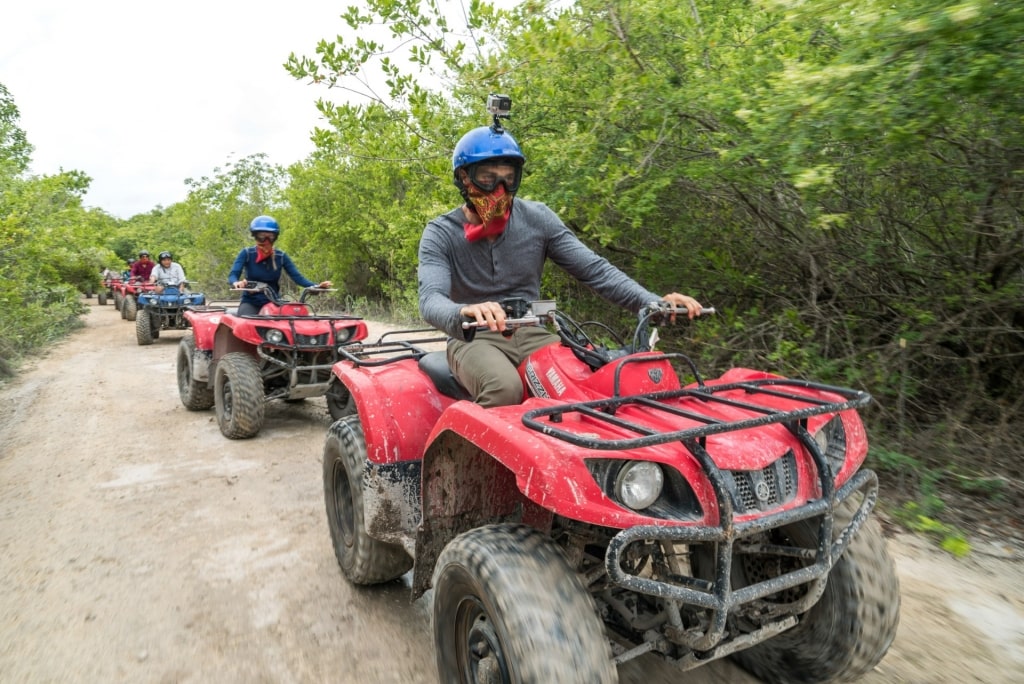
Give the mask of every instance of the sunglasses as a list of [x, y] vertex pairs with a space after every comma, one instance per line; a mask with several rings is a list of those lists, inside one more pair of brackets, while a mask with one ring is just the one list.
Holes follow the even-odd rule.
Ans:
[[481, 163], [467, 167], [467, 172], [474, 185], [486, 192], [493, 192], [499, 184], [504, 184], [506, 192], [512, 193], [516, 192], [520, 184], [522, 176], [522, 166], [518, 164], [493, 164]]
[[262, 244], [268, 242], [274, 242], [276, 237], [270, 236], [255, 236], [254, 238], [256, 242]]

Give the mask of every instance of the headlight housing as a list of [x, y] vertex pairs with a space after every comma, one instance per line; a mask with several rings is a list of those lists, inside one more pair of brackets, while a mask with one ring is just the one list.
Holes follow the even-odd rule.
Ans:
[[691, 485], [676, 468], [662, 463], [612, 458], [584, 459], [588, 469], [598, 485], [608, 498], [624, 508], [633, 511], [642, 511], [643, 515], [663, 520], [699, 520], [703, 515], [702, 507]]
[[846, 461], [847, 448], [845, 428], [840, 415], [836, 415], [818, 431], [814, 435], [815, 442], [822, 453], [831, 470], [831, 475], [833, 479], [838, 475]]
[[267, 329], [263, 331], [263, 336], [266, 341], [272, 344], [283, 344], [286, 340], [284, 333], [280, 330], [276, 329]]
[[661, 468], [657, 463], [646, 461], [634, 461], [628, 463], [621, 468], [615, 480], [615, 492], [616, 498], [628, 507], [634, 510], [643, 510], [652, 505], [660, 497], [664, 484], [664, 474]]

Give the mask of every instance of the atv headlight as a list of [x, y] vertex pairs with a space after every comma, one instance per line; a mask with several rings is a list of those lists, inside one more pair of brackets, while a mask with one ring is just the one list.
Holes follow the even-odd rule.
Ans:
[[265, 334], [265, 338], [269, 343], [274, 344], [282, 344], [285, 340], [285, 336], [283, 332], [277, 329], [268, 329]]
[[357, 328], [353, 327], [347, 327], [337, 328], [335, 331], [335, 342], [338, 344], [344, 344], [349, 341]]
[[832, 478], [837, 476], [845, 463], [847, 451], [845, 429], [841, 417], [837, 414], [814, 435], [815, 442], [821, 451], [832, 472]]
[[642, 510], [653, 504], [661, 494], [664, 483], [664, 475], [660, 466], [656, 463], [645, 461], [634, 461], [623, 466], [616, 477], [615, 486], [616, 497], [624, 504], [633, 510]]

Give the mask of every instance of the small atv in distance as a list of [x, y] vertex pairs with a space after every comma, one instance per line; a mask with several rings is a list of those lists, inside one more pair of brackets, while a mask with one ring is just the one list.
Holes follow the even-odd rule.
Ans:
[[[433, 587], [433, 627], [440, 682], [617, 682], [617, 665], [651, 652], [684, 671], [727, 656], [766, 682], [827, 682], [855, 680], [878, 664], [896, 635], [900, 597], [895, 567], [871, 513], [877, 497], [877, 476], [862, 466], [867, 452], [865, 429], [856, 411], [872, 400], [865, 392], [737, 368], [706, 382], [688, 356], [653, 351], [656, 329], [673, 315], [656, 303], [644, 309], [629, 344], [600, 345], [577, 323], [552, 306], [508, 301], [509, 326], [551, 324], [562, 340], [536, 352], [520, 366], [525, 398], [521, 405], [486, 409], [466, 399], [441, 352], [428, 352], [414, 344], [377, 343], [347, 347], [333, 370], [356, 410], [330, 426], [323, 452], [325, 501], [332, 543], [343, 574], [355, 585], [391, 582], [412, 569], [412, 598]], [[677, 364], [696, 380], [684, 386], [676, 370]]]
[[117, 287], [121, 284], [122, 280], [121, 275], [108, 275], [103, 278], [101, 289], [97, 294], [98, 304], [102, 306], [106, 305], [108, 297], [113, 300], [115, 306], [119, 311], [117, 296]]
[[167, 282], [158, 281], [154, 290], [139, 293], [137, 300], [136, 329], [138, 345], [151, 345], [163, 330], [184, 330], [191, 326], [184, 314], [189, 306], [203, 306], [206, 302], [205, 294], [189, 292], [187, 282], [171, 284]]
[[111, 284], [111, 288], [115, 310], [122, 313], [122, 307], [125, 296], [128, 281], [125, 277], [117, 280], [113, 280]]
[[137, 278], [133, 278], [123, 284], [121, 304], [120, 311], [123, 319], [131, 322], [135, 322], [138, 309], [138, 298], [141, 294], [153, 291], [156, 287], [156, 284], [143, 281]]
[[177, 378], [181, 401], [188, 410], [205, 410], [214, 405], [221, 433], [232, 440], [254, 437], [263, 426], [266, 403], [272, 400], [300, 401], [306, 398], [326, 395], [332, 375], [331, 368], [340, 358], [339, 347], [366, 338], [368, 328], [360, 316], [314, 313], [306, 302], [308, 295], [331, 290], [312, 287], [304, 289], [298, 303], [280, 299], [269, 285], [250, 281], [246, 291], [261, 291], [271, 299], [256, 316], [239, 316], [236, 309], [220, 307], [191, 307], [183, 314], [193, 329], [180, 340], [177, 362]]

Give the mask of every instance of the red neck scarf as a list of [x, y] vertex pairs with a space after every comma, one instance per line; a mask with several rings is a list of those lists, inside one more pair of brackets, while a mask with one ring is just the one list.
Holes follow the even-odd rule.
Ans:
[[256, 258], [256, 263], [259, 263], [264, 260], [273, 258], [274, 254], [274, 248], [273, 243], [268, 241], [268, 242], [261, 244], [257, 243], [256, 248], [257, 255]]
[[506, 193], [504, 185], [500, 185], [491, 193], [484, 192], [470, 182], [466, 185], [469, 201], [473, 209], [480, 218], [481, 223], [464, 223], [464, 231], [466, 239], [472, 243], [483, 238], [497, 236], [504, 232], [510, 217], [513, 195]]

